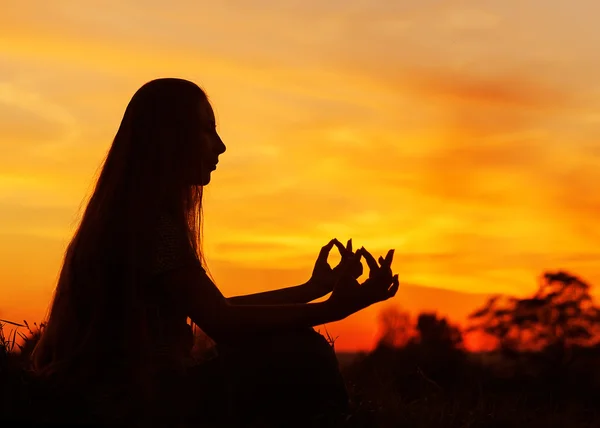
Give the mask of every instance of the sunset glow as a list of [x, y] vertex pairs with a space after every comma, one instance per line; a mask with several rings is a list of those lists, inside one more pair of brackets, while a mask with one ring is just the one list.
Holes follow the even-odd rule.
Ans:
[[226, 297], [298, 284], [307, 281], [320, 248], [333, 237], [365, 247], [377, 257], [395, 247], [393, 270], [399, 273], [402, 288], [394, 299], [326, 327], [341, 350], [369, 349], [377, 336], [377, 315], [385, 305], [397, 305], [415, 314], [422, 310], [437, 311], [458, 324], [491, 293], [526, 295], [536, 289], [538, 276], [545, 270], [565, 269], [600, 289], [600, 59], [598, 51], [600, 2], [581, 0], [576, 6], [559, 0], [523, 2], [518, 0], [326, 1], [229, 0], [212, 2], [185, 0], [168, 3], [137, 0], [74, 1], [7, 0], [0, 10], [0, 319], [40, 321], [45, 315], [65, 250], [80, 217], [80, 206], [89, 192], [131, 96], [145, 81], [166, 76], [188, 78], [206, 89], [215, 110], [220, 134], [227, 147], [205, 193], [205, 249], [210, 271]]

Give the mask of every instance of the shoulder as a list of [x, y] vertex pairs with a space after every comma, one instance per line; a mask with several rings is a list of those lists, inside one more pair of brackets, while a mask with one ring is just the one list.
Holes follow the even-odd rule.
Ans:
[[187, 230], [179, 225], [170, 217], [166, 215], [160, 215], [158, 219], [156, 227], [154, 231], [153, 247], [151, 253], [150, 265], [148, 270], [148, 274], [153, 277], [164, 273], [182, 268], [191, 267], [204, 271], [200, 261], [188, 237]]

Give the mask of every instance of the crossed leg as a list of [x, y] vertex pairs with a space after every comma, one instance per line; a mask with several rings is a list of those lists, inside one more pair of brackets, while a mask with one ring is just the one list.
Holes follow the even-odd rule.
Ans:
[[348, 398], [343, 377], [340, 372], [335, 352], [324, 337], [309, 328], [277, 334], [255, 336], [233, 346], [216, 346], [220, 354], [215, 359], [191, 368], [186, 379], [190, 401], [186, 401], [192, 410], [192, 420], [207, 422], [226, 420], [238, 426], [264, 420], [284, 421], [286, 426], [321, 417], [341, 416], [348, 411]]

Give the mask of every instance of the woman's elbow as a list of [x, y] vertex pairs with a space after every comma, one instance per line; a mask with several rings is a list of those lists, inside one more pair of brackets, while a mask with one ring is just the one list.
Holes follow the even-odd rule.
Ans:
[[228, 343], [232, 341], [239, 329], [236, 326], [235, 320], [231, 310], [231, 305], [226, 303], [215, 309], [206, 311], [201, 315], [197, 315], [191, 318], [207, 335], [217, 343]]

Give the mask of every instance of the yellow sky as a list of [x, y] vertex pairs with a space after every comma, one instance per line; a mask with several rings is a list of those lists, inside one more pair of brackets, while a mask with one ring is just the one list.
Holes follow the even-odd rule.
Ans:
[[[78, 209], [115, 134], [127, 102], [138, 87], [155, 77], [174, 76], [192, 79], [207, 90], [216, 111], [220, 133], [228, 148], [206, 192], [205, 248], [211, 270], [226, 296], [286, 286], [306, 281], [319, 248], [332, 238], [349, 239], [379, 255], [396, 248], [394, 267], [403, 282], [418, 285], [398, 295], [393, 303], [412, 310], [435, 309], [459, 319], [466, 313], [466, 294], [432, 294], [424, 286], [470, 293], [530, 294], [543, 270], [565, 268], [594, 284], [600, 284], [600, 109], [599, 4], [591, 0], [577, 2], [500, 0], [340, 1], [153, 1], [3, 0], [0, 11], [0, 318], [41, 320], [54, 287], [63, 252], [76, 224]], [[342, 348], [366, 347], [376, 333], [377, 306], [332, 326]]]

